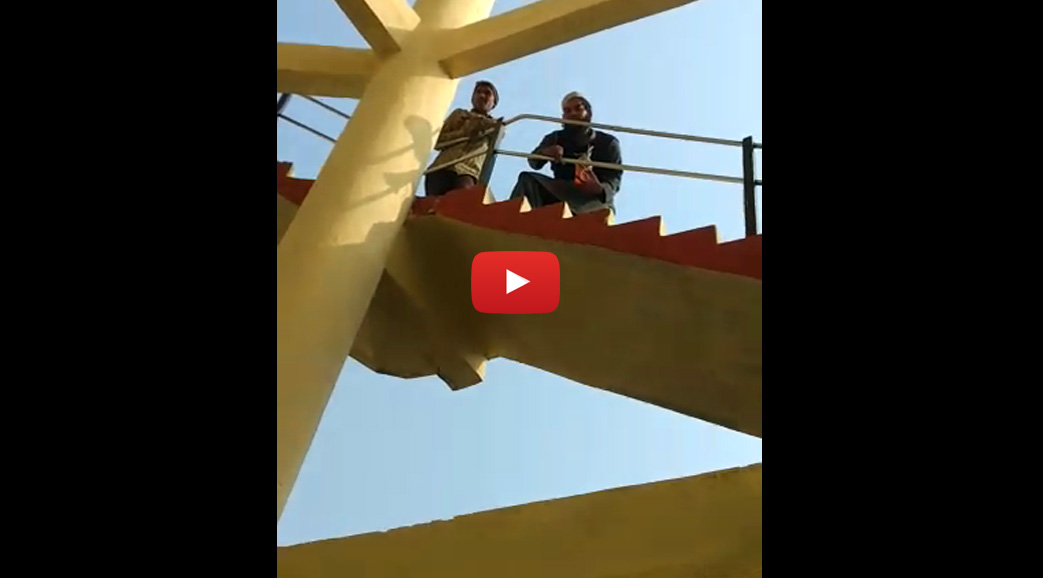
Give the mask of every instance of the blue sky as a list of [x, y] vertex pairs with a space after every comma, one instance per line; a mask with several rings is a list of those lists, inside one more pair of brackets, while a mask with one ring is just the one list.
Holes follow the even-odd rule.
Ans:
[[[455, 393], [435, 378], [403, 380], [373, 374], [353, 360], [347, 362], [276, 532], [279, 546], [394, 528], [501, 507], [689, 475], [762, 461], [760, 440], [643, 403], [581, 385], [512, 361], [491, 361], [483, 384]], [[610, 30], [464, 78], [452, 107], [468, 107], [473, 81], [486, 78], [497, 85], [502, 100], [493, 114], [510, 117], [525, 112], [558, 117], [561, 96], [576, 89], [592, 102], [596, 122], [738, 140], [751, 135], [761, 143], [761, 0], [702, 0], [669, 12]], [[714, 224], [723, 242], [743, 237], [742, 186], [629, 172], [617, 201], [617, 223], [661, 214], [669, 233]], [[618, 134], [626, 164], [741, 176], [740, 149]], [[368, 46], [332, 0], [278, 0], [277, 41], [360, 47]], [[296, 177], [314, 178], [333, 145], [279, 120], [277, 160], [293, 162]], [[343, 127], [344, 119], [302, 99], [294, 99], [287, 114], [335, 137]], [[527, 120], [511, 126], [501, 148], [529, 152], [554, 125]], [[506, 199], [525, 161], [500, 157], [491, 184], [495, 197]], [[525, 0], [498, 0], [493, 15], [531, 3]], [[350, 114], [356, 101], [345, 99], [322, 99]], [[760, 153], [757, 172], [763, 178]]]

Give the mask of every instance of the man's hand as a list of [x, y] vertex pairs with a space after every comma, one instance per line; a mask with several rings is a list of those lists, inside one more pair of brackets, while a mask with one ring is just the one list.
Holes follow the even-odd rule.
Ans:
[[593, 196], [599, 195], [603, 192], [602, 188], [599, 183], [591, 181], [585, 181], [580, 187], [581, 192]]
[[585, 168], [582, 173], [577, 186], [581, 192], [592, 196], [599, 195], [603, 192], [599, 181], [596, 176], [590, 168]]
[[564, 153], [563, 147], [559, 145], [553, 145], [540, 150], [540, 155], [551, 157], [560, 162]]

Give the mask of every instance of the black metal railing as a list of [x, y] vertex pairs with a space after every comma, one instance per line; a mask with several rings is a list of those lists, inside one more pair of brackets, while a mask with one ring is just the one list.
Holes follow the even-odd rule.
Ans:
[[[538, 160], [551, 161], [556, 159], [535, 154], [506, 150], [498, 148], [506, 134], [506, 126], [522, 120], [535, 120], [544, 122], [572, 124], [615, 132], [619, 132], [685, 141], [736, 147], [742, 150], [743, 177], [738, 177], [642, 166], [586, 161], [582, 162], [572, 159], [561, 159], [560, 162], [613, 169], [715, 181], [742, 185], [745, 232], [747, 237], [757, 235], [756, 190], [763, 185], [761, 179], [756, 177], [754, 151], [762, 148], [762, 144], [754, 142], [752, 135], [739, 141], [657, 131], [597, 123], [570, 120], [531, 114], [522, 114], [505, 121], [483, 135], [488, 141], [488, 147], [441, 164], [429, 167], [422, 173], [425, 175], [477, 156], [486, 155], [478, 182], [484, 185], [489, 184], [496, 160], [499, 155]], [[284, 111], [290, 99], [291, 94], [282, 94], [278, 101], [278, 117], [331, 142], [335, 139], [287, 116]], [[349, 115], [309, 96], [299, 95], [349, 120]], [[441, 149], [470, 140], [471, 136], [440, 143]]]
[[[289, 93], [284, 93], [279, 96], [277, 103], [277, 120], [281, 119], [320, 137], [332, 143], [336, 143], [336, 139], [286, 115], [285, 110], [293, 95]], [[304, 95], [297, 95], [349, 120], [350, 115], [310, 96]]]
[[[743, 177], [736, 177], [642, 166], [586, 161], [582, 162], [572, 159], [562, 159], [558, 162], [627, 171], [684, 177], [743, 185], [743, 199], [745, 231], [747, 237], [757, 235], [756, 190], [763, 182], [755, 176], [754, 150], [762, 149], [762, 144], [754, 142], [752, 136], [738, 141], [633, 128], [599, 123], [576, 121], [530, 114], [522, 114], [505, 121], [487, 133], [488, 151], [478, 150], [442, 164], [429, 167], [424, 174], [442, 169], [461, 161], [485, 154], [485, 164], [479, 180], [481, 184], [488, 185], [494, 163], [498, 155], [548, 161], [555, 159], [536, 154], [498, 149], [499, 144], [505, 135], [507, 125], [522, 120], [535, 120], [559, 124], [563, 123], [598, 128], [605, 130], [693, 142], [738, 147], [742, 150]], [[462, 137], [441, 144], [440, 149], [465, 141], [470, 137]]]

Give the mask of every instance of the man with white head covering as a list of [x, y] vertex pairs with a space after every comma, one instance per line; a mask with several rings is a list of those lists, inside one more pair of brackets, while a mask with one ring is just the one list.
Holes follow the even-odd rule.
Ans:
[[[561, 202], [567, 203], [574, 214], [585, 213], [607, 208], [615, 213], [614, 198], [620, 190], [622, 170], [586, 166], [559, 162], [564, 159], [586, 160], [603, 163], [622, 164], [620, 144], [617, 138], [609, 134], [585, 126], [563, 123], [562, 129], [546, 135], [533, 153], [555, 159], [551, 164], [552, 177], [536, 172], [524, 172], [520, 174], [510, 198], [525, 197], [533, 208]], [[562, 101], [562, 115], [565, 120], [591, 122], [592, 108], [589, 101], [577, 92], [569, 92]], [[548, 161], [529, 159], [529, 166], [539, 171]]]

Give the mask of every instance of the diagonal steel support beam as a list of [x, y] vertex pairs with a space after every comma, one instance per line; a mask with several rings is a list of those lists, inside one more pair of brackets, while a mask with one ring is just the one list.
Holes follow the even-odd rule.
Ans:
[[329, 97], [360, 98], [380, 63], [372, 50], [313, 45], [277, 43], [277, 87], [276, 92]]
[[365, 40], [378, 56], [387, 56], [401, 51], [401, 41], [420, 23], [420, 18], [404, 0], [336, 0], [337, 4], [348, 17]]
[[540, 0], [540, 1], [455, 30], [448, 40], [448, 48], [440, 62], [443, 69], [453, 78], [458, 78], [496, 66], [617, 26], [694, 2], [690, 0]]
[[420, 576], [435, 578], [481, 577], [598, 578], [706, 577], [755, 578], [762, 577], [762, 466], [758, 465], [472, 514], [445, 521], [277, 549], [277, 577], [306, 578]]

